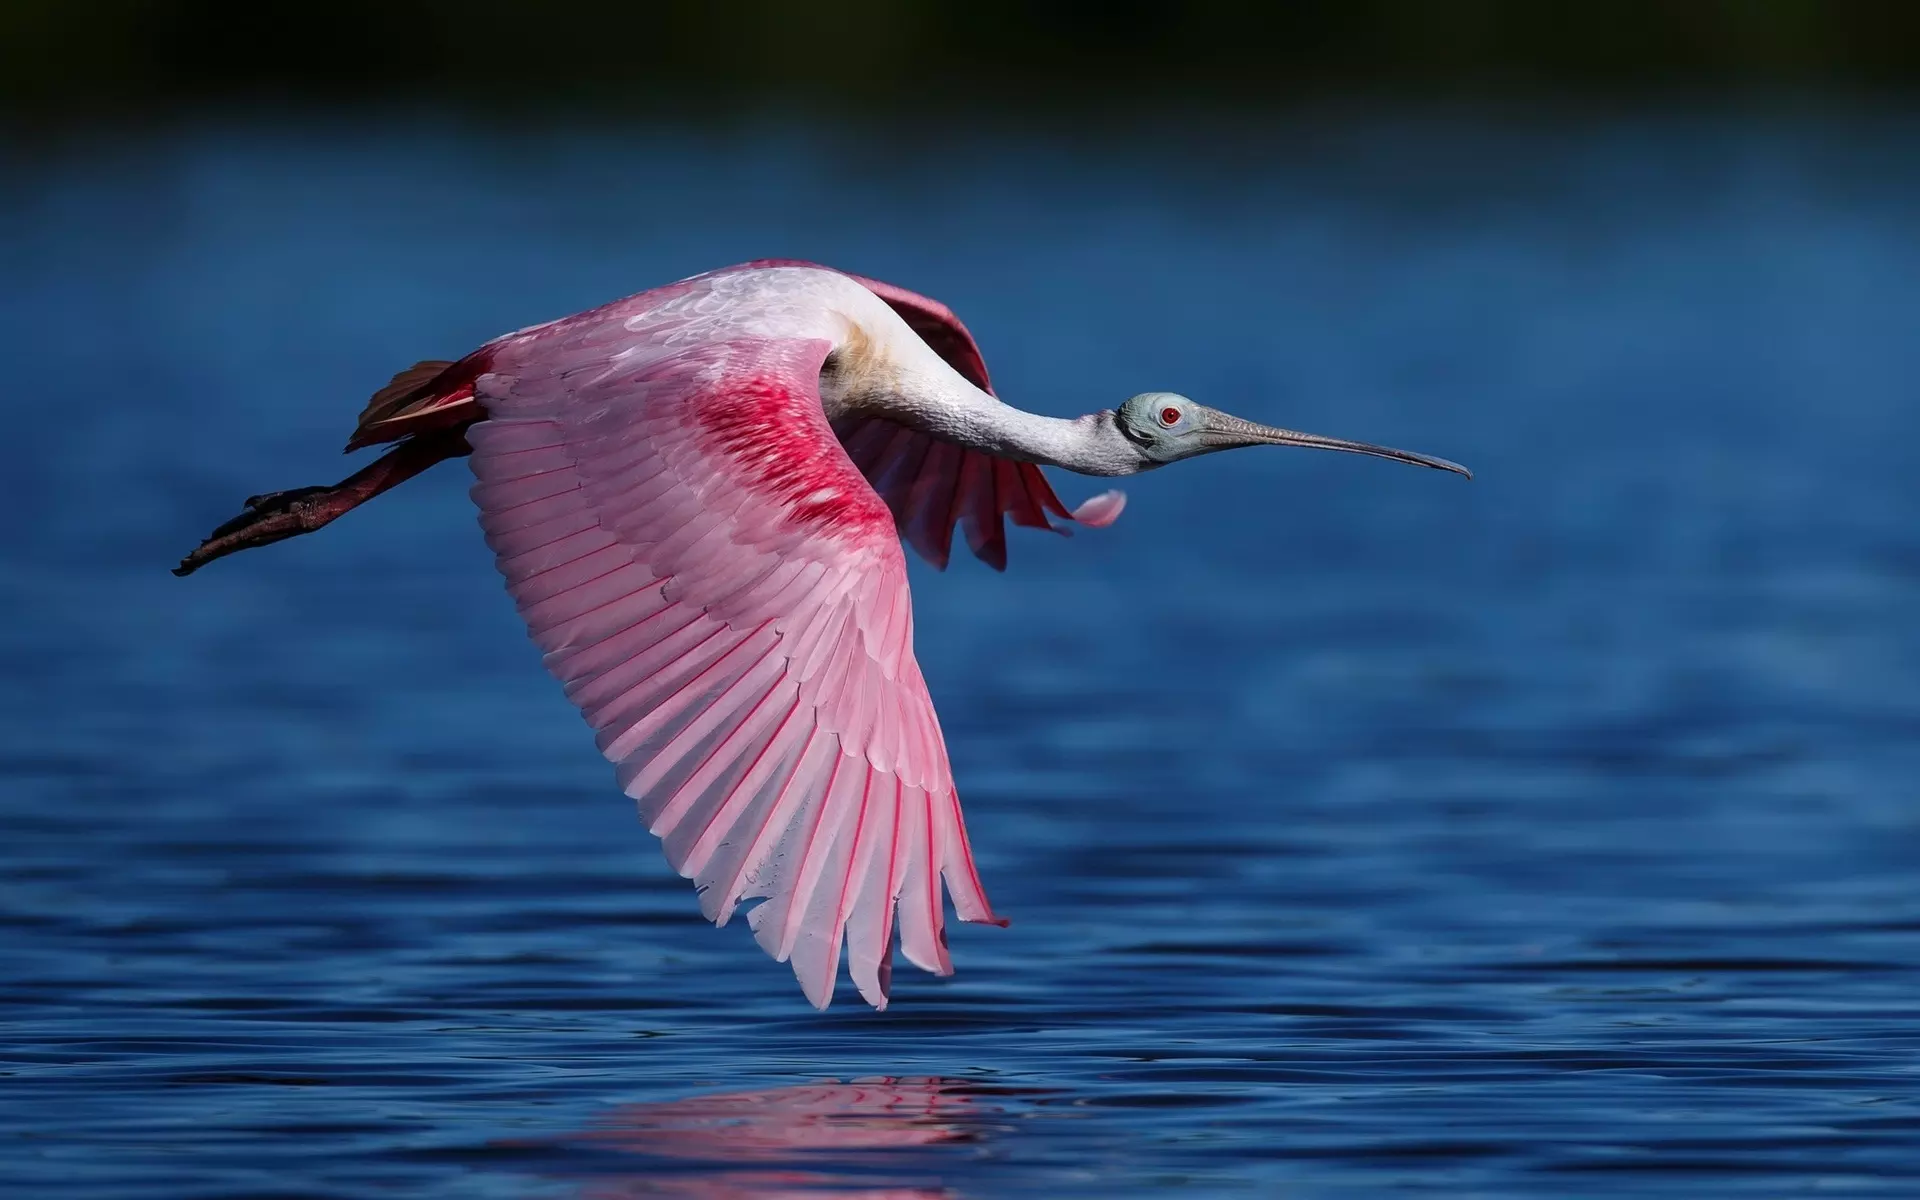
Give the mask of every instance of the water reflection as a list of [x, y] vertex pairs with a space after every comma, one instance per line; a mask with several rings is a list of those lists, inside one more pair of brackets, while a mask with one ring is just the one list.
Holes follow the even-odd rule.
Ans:
[[[1000, 1111], [976, 1085], [942, 1078], [869, 1078], [843, 1082], [832, 1081], [623, 1106], [611, 1110], [587, 1130], [551, 1143], [550, 1148], [595, 1160], [594, 1179], [581, 1193], [596, 1200], [635, 1196], [693, 1196], [746, 1200], [818, 1195], [824, 1191], [870, 1198], [954, 1197], [962, 1194], [940, 1182], [947, 1156], [914, 1153], [928, 1147], [950, 1147], [980, 1141], [991, 1118]], [[630, 1168], [598, 1158], [605, 1150], [636, 1158]]]

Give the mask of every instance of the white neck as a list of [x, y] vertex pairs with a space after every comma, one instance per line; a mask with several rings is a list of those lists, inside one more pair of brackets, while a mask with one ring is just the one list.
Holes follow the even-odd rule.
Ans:
[[961, 446], [1015, 461], [1055, 466], [1092, 476], [1132, 475], [1151, 465], [1121, 433], [1110, 411], [1068, 419], [1043, 416], [1014, 408], [974, 386], [914, 337], [909, 348], [896, 341], [886, 348], [882, 361], [870, 361], [845, 372], [841, 382], [823, 378], [823, 397], [829, 416], [864, 414], [883, 417]]

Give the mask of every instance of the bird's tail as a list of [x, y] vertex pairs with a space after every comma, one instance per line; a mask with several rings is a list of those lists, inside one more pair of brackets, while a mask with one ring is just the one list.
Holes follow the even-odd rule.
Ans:
[[348, 511], [444, 460], [470, 454], [463, 427], [431, 432], [403, 440], [377, 460], [334, 486], [301, 488], [250, 497], [243, 512], [220, 526], [173, 570], [174, 575], [186, 576], [211, 561], [239, 551], [315, 531]]

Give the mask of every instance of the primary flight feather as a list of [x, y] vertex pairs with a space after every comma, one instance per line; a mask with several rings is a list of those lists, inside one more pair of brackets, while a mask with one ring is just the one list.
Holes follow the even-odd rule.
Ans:
[[861, 996], [885, 1008], [895, 942], [914, 965], [945, 976], [953, 971], [943, 926], [946, 899], [966, 921], [997, 923], [975, 869], [937, 718], [913, 653], [911, 608], [901, 539], [944, 568], [957, 524], [978, 558], [1004, 569], [1006, 523], [1053, 529], [1051, 518], [1103, 526], [1118, 517], [1124, 498], [1108, 491], [1068, 511], [1038, 465], [1115, 477], [1235, 445], [1303, 445], [1369, 454], [1467, 474], [1446, 460], [1253, 424], [1168, 393], [1143, 393], [1116, 409], [1069, 420], [1024, 413], [997, 400], [975, 341], [946, 307], [905, 290], [810, 264], [769, 260], [712, 272], [496, 339], [459, 361], [427, 361], [400, 373], [368, 403], [348, 448], [397, 441], [382, 458], [338, 485], [259, 495], [180, 564], [181, 575], [229, 553], [308, 532], [441, 460], [471, 454], [481, 526], [526, 626], [677, 871], [695, 881], [703, 914], [720, 925], [753, 900], [746, 918], [763, 949], [791, 965], [809, 1001], [827, 1006], [844, 957]]

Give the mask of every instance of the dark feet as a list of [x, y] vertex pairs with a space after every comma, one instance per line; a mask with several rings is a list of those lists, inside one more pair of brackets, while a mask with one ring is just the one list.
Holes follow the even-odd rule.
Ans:
[[319, 529], [348, 508], [333, 501], [337, 489], [326, 487], [306, 487], [251, 497], [246, 502], [246, 511], [221, 525], [197, 548], [184, 558], [172, 572], [178, 576], [186, 576], [209, 562], [237, 551], [282, 540]]
[[441, 461], [471, 453], [463, 426], [405, 439], [353, 475], [332, 487], [306, 487], [251, 497], [246, 503], [246, 511], [215, 529], [211, 536], [174, 568], [174, 575], [186, 576], [211, 561], [234, 552], [294, 537], [323, 527], [341, 515]]

